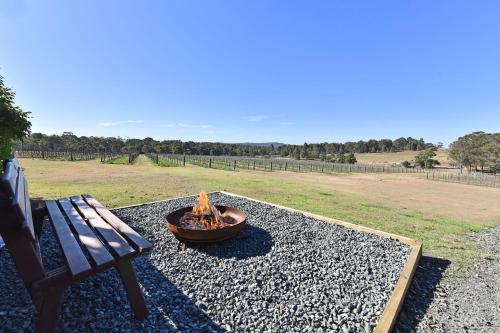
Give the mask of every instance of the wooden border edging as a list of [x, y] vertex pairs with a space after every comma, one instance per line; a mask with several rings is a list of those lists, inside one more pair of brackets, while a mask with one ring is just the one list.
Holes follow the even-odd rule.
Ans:
[[414, 245], [410, 245], [412, 249], [406, 263], [395, 287], [393, 290], [376, 327], [373, 333], [382, 333], [391, 332], [397, 320], [398, 315], [404, 303], [405, 297], [410, 285], [422, 253], [422, 243], [416, 241]]
[[[406, 237], [347, 222], [283, 206], [251, 198], [224, 191], [216, 191], [209, 194], [220, 193], [272, 206], [292, 212], [302, 214], [309, 217], [330, 223], [340, 225], [357, 231], [364, 232], [398, 240], [410, 246], [411, 250], [410, 254], [400, 274], [400, 276], [394, 288], [375, 329], [373, 333], [387, 333], [391, 332], [393, 328], [403, 304], [408, 289], [410, 285], [422, 253], [422, 242]], [[137, 207], [157, 203], [178, 199], [192, 197], [193, 195], [186, 196], [138, 204], [113, 208], [112, 210]]]

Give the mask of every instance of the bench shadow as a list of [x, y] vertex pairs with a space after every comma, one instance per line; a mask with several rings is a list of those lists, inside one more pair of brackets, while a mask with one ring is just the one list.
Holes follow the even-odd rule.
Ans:
[[196, 251], [202, 252], [210, 256], [227, 259], [232, 258], [239, 260], [253, 257], [266, 255], [271, 249], [274, 243], [269, 232], [261, 228], [248, 224], [246, 224], [242, 231], [236, 236], [227, 240], [214, 243], [188, 243], [187, 246]]
[[[77, 327], [84, 331], [93, 331], [172, 332], [225, 332], [222, 328], [216, 323], [197, 305], [195, 301], [187, 296], [156, 267], [148, 254], [144, 255], [133, 260], [133, 265], [144, 292], [149, 314], [145, 320], [140, 321], [135, 319], [124, 289], [118, 274], [114, 269], [103, 272], [77, 285], [72, 286], [67, 292], [63, 305], [63, 312], [57, 331], [66, 332], [74, 332]], [[98, 307], [95, 302], [99, 302]]]
[[137, 272], [138, 278], [146, 292], [146, 301], [150, 311], [149, 318], [143, 323], [146, 325], [151, 324], [148, 330], [157, 331], [194, 332], [224, 332], [225, 330], [211, 320], [209, 316], [197, 305], [195, 301], [187, 296], [158, 269], [146, 254], [143, 258], [138, 258], [133, 262]]
[[434, 294], [436, 287], [443, 277], [443, 275], [451, 263], [449, 260], [426, 256], [422, 256], [406, 296], [405, 301], [397, 320], [393, 332], [411, 332], [415, 331], [419, 323], [434, 299]]
[[[140, 321], [135, 318], [118, 273], [115, 269], [110, 269], [71, 286], [66, 290], [61, 310], [61, 317], [58, 323], [57, 332], [73, 332], [77, 331], [92, 332], [112, 331], [153, 332], [224, 332], [225, 330], [212, 320], [194, 300], [187, 296], [161, 272], [162, 267], [151, 259], [151, 254], [146, 253], [134, 259], [133, 264], [144, 292], [149, 314], [145, 320]], [[0, 253], [0, 291], [0, 332], [11, 330], [29, 332], [35, 332], [37, 316], [36, 311], [17, 272], [11, 257], [6, 248], [1, 248]], [[41, 241], [51, 260], [44, 263], [48, 269], [62, 264], [62, 257], [51, 229], [44, 226]]]

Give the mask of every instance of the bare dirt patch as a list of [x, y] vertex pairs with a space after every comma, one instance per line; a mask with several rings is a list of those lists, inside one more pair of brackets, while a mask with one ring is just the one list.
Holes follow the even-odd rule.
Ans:
[[[412, 151], [402, 151], [404, 152], [374, 153], [359, 153], [355, 154], [358, 163], [375, 164], [398, 164], [404, 161], [410, 161], [414, 160], [418, 152]], [[449, 166], [450, 160], [448, 155], [448, 151], [444, 149], [439, 149], [441, 150], [436, 151], [436, 158], [441, 164], [441, 166]]]
[[408, 208], [427, 213], [464, 220], [477, 220], [489, 222], [500, 221], [500, 189], [461, 184], [432, 181], [422, 179], [421, 175], [409, 174], [361, 174], [357, 173], [332, 175], [297, 173], [278, 173], [281, 178], [301, 180], [310, 183], [314, 183], [322, 188], [333, 189], [353, 194], [382, 203], [403, 208]]

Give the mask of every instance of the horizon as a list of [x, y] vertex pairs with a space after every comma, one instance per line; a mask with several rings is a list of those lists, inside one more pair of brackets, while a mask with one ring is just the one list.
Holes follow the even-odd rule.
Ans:
[[257, 143], [276, 142], [290, 144], [341, 142], [388, 138], [411, 137], [447, 146], [459, 137], [475, 131], [494, 132], [499, 131], [498, 114], [500, 99], [496, 90], [500, 85], [500, 23], [496, 18], [500, 4], [493, 1], [477, 5], [465, 2], [434, 2], [370, 4], [316, 2], [312, 4], [267, 2], [210, 2], [152, 2], [148, 3], [118, 2], [64, 2], [8, 1], [0, 4], [0, 27], [7, 32], [1, 38], [8, 51], [0, 53], [0, 74], [16, 93], [16, 104], [32, 114], [32, 132], [61, 135], [65, 130], [79, 136], [97, 136], [230, 143]]

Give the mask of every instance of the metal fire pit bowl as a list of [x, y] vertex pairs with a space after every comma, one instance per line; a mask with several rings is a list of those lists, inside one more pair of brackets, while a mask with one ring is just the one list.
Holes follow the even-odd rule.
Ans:
[[170, 213], [166, 216], [167, 223], [167, 227], [178, 240], [182, 242], [189, 242], [198, 243], [215, 242], [225, 240], [235, 236], [242, 230], [246, 222], [247, 216], [245, 212], [235, 208], [223, 206], [215, 206], [220, 212], [222, 216], [230, 216], [236, 221], [231, 224], [227, 224], [223, 228], [217, 229], [213, 229], [197, 230], [181, 228], [178, 225], [180, 218], [187, 212], [191, 211], [193, 207], [185, 207]]

